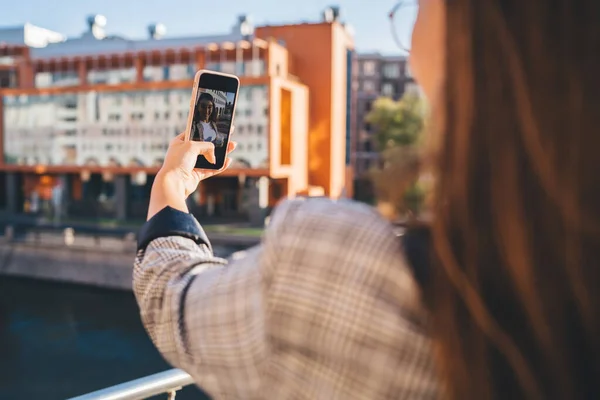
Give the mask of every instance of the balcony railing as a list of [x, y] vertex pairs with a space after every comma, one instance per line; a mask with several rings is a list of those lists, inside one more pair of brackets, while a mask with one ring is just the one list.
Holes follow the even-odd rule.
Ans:
[[167, 394], [169, 400], [175, 399], [176, 392], [186, 386], [193, 384], [194, 382], [191, 376], [183, 371], [178, 369], [173, 369], [110, 387], [94, 392], [69, 399], [72, 400], [139, 400], [163, 394]]

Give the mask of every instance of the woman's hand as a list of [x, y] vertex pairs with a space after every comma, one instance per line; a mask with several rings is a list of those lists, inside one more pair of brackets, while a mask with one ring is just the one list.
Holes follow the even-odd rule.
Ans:
[[[148, 220], [165, 206], [170, 206], [181, 211], [188, 212], [185, 200], [197, 187], [201, 180], [216, 175], [228, 168], [231, 163], [231, 159], [227, 157], [223, 168], [219, 170], [203, 170], [195, 168], [197, 157], [202, 154], [210, 163], [215, 163], [214, 144], [209, 142], [186, 141], [184, 132], [172, 140], [166, 155], [165, 160], [153, 183], [148, 214]], [[237, 143], [229, 141], [227, 155], [235, 149]]]

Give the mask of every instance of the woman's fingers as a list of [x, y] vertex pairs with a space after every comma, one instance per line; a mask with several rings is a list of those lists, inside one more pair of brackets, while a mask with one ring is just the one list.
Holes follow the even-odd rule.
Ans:
[[238, 144], [237, 143], [237, 142], [230, 141], [228, 144], [227, 150], [227, 154], [228, 154], [233, 151], [234, 151]]
[[190, 141], [189, 144], [196, 154], [203, 155], [208, 162], [214, 164], [216, 161], [214, 150], [214, 144], [210, 142], [202, 142]]
[[[216, 163], [215, 150], [215, 145], [211, 142], [189, 141], [188, 145], [196, 154], [205, 156], [206, 160], [213, 164]], [[172, 139], [171, 144], [181, 143], [181, 142], [186, 140], [186, 132], [182, 132]], [[226, 154], [228, 154], [233, 151], [234, 151], [237, 146], [237, 142], [229, 141], [227, 147]], [[227, 168], [231, 164], [231, 160], [228, 158], [222, 170]]]
[[175, 143], [183, 141], [186, 139], [186, 132], [182, 132], [172, 139], [171, 143]]
[[232, 161], [232, 159], [228, 157], [225, 162], [224, 165], [224, 167], [220, 170], [222, 171], [226, 169], [231, 165]]
[[232, 163], [232, 159], [228, 157], [225, 162], [223, 167], [221, 169], [217, 170], [198, 169], [194, 169], [194, 172], [197, 173], [200, 178], [200, 180], [206, 179], [213, 176], [218, 174], [227, 169]]

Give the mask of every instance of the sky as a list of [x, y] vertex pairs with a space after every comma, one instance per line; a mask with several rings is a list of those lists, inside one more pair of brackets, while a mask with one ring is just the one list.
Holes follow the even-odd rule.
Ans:
[[[248, 14], [255, 25], [291, 23], [320, 21], [322, 11], [331, 4], [340, 6], [342, 21], [349, 23], [354, 28], [356, 48], [361, 52], [378, 51], [385, 54], [400, 54], [399, 50], [392, 38], [388, 15], [397, 0], [202, 0], [191, 1], [187, 0], [107, 0], [92, 2], [77, 0], [62, 0], [55, 2], [43, 0], [16, 1], [12, 0], [9, 7], [3, 7], [0, 17], [0, 27], [21, 25], [27, 22], [62, 33], [70, 37], [79, 36], [87, 29], [86, 22], [87, 15], [102, 14], [107, 18], [106, 32], [131, 38], [143, 38], [147, 36], [147, 26], [151, 23], [163, 23], [167, 28], [167, 36], [189, 36], [228, 33], [240, 14]], [[409, 8], [398, 17], [397, 28], [401, 38], [407, 40], [414, 15], [414, 8]]]

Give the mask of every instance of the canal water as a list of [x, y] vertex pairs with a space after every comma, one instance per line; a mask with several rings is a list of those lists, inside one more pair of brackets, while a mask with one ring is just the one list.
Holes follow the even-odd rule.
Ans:
[[[132, 293], [68, 284], [0, 276], [0, 400], [61, 400], [172, 368], [162, 358], [149, 339], [141, 323], [137, 305]], [[194, 387], [189, 387], [177, 393], [177, 400], [209, 398]]]

